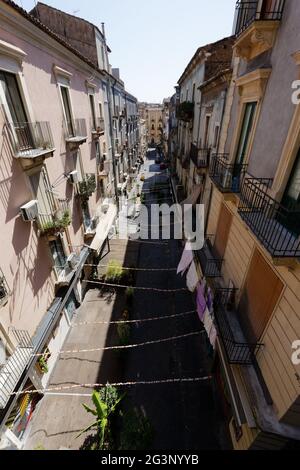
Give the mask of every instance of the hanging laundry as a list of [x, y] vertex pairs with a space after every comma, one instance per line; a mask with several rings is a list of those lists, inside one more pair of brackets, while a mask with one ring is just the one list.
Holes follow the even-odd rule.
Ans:
[[194, 258], [193, 253], [190, 242], [187, 242], [185, 246], [185, 248], [183, 252], [182, 257], [178, 266], [177, 270], [177, 274], [181, 273], [182, 276], [187, 270], [193, 261]]
[[197, 305], [197, 309], [200, 320], [202, 323], [204, 320], [204, 316], [206, 308], [206, 303], [204, 295], [204, 291], [202, 286], [203, 285], [199, 283], [197, 289], [197, 295], [196, 299]]
[[211, 330], [214, 325], [213, 326], [213, 321], [210, 313], [208, 309], [209, 308], [206, 308], [204, 316], [204, 327], [207, 333], [207, 334], [209, 338]]
[[213, 308], [213, 296], [212, 291], [210, 287], [209, 286], [207, 290], [206, 303], [207, 301], [207, 306], [210, 312], [212, 312]]
[[192, 292], [194, 292], [199, 281], [199, 279], [195, 263], [193, 261], [192, 263], [187, 274], [186, 279], [188, 289]]
[[213, 325], [210, 331], [209, 338], [211, 344], [214, 349], [215, 349], [216, 340], [217, 336], [217, 331], [214, 325]]

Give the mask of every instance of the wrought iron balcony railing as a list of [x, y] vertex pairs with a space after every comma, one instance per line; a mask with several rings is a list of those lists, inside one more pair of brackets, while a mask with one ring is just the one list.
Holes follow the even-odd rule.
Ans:
[[0, 366], [0, 409], [4, 409], [11, 397], [11, 393], [13, 392], [28, 364], [33, 351], [33, 345], [29, 333], [26, 331], [12, 330], [17, 340], [17, 345], [12, 355], [8, 357], [5, 363]]
[[219, 258], [214, 252], [210, 236], [205, 241], [204, 245], [202, 249], [196, 252], [197, 259], [199, 260], [202, 272], [205, 277], [210, 278], [216, 278], [221, 277], [221, 272], [223, 263], [223, 259]]
[[187, 101], [180, 103], [177, 107], [176, 111], [176, 115], [177, 119], [187, 122], [192, 121], [194, 117], [194, 103], [192, 102]]
[[227, 160], [228, 156], [227, 154], [219, 154], [212, 156], [210, 162], [210, 167], [209, 171], [210, 177], [222, 193], [239, 193], [241, 188], [242, 183], [247, 169], [247, 164], [237, 163], [229, 164]]
[[238, 320], [238, 316], [235, 311], [234, 300], [236, 289], [216, 289], [214, 301], [214, 306], [215, 318], [219, 335], [226, 353], [227, 359], [230, 364], [251, 365], [255, 362], [256, 355], [263, 346], [261, 343], [248, 343], [245, 338]]
[[199, 149], [195, 144], [191, 144], [190, 157], [197, 169], [203, 168], [207, 168], [209, 165], [209, 163], [210, 149], [206, 148], [203, 148]]
[[67, 227], [71, 224], [71, 213], [69, 201], [68, 199], [56, 199], [53, 205], [53, 210], [49, 214], [45, 214], [39, 213], [37, 221], [38, 228], [43, 235], [52, 235], [54, 236], [65, 231]]
[[10, 292], [6, 279], [0, 267], [0, 306], [6, 303], [8, 297]]
[[105, 123], [104, 118], [97, 117], [94, 121], [94, 119], [91, 119], [90, 126], [91, 124], [91, 129], [93, 134], [101, 135], [102, 134], [105, 132]]
[[17, 123], [8, 123], [9, 134], [15, 153], [18, 158], [34, 158], [49, 153], [54, 152], [53, 138], [49, 122], [22, 122]]
[[84, 119], [73, 119], [69, 121], [64, 121], [64, 126], [65, 138], [68, 143], [81, 143], [87, 140], [87, 131], [86, 120]]
[[300, 257], [300, 210], [286, 207], [281, 204], [268, 195], [267, 190], [270, 183], [270, 179], [245, 178], [241, 191], [240, 200], [238, 211], [241, 217], [251, 229], [255, 235], [272, 256], [275, 258]]
[[255, 21], [281, 21], [285, 2], [285, 0], [263, 0], [261, 3], [259, 0], [253, 1], [247, 1], [239, 0], [237, 3], [236, 10], [237, 12], [235, 33], [238, 37], [244, 31]]

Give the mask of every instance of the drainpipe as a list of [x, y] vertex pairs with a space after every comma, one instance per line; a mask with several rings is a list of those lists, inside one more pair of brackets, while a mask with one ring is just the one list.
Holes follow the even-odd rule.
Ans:
[[[116, 154], [115, 149], [115, 145], [113, 127], [113, 115], [112, 104], [113, 90], [115, 85], [117, 81], [114, 77], [113, 81], [114, 81], [112, 85], [112, 77], [107, 69], [107, 76], [108, 90], [107, 97], [108, 101], [109, 123], [111, 143], [112, 155], [113, 172], [114, 180], [114, 185], [115, 195], [117, 208], [118, 212], [120, 208], [119, 205], [119, 199], [117, 183], [117, 176], [116, 161], [115, 156]], [[102, 23], [102, 32], [104, 40], [105, 52], [107, 67], [109, 67], [108, 50], [106, 42], [105, 29], [104, 23]]]

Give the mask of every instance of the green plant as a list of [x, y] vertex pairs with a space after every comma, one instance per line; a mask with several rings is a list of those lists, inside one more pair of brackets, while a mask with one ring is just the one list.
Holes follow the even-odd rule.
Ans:
[[[109, 419], [115, 412], [122, 399], [124, 398], [124, 395], [118, 397], [118, 398], [108, 401], [107, 397], [101, 398], [101, 392], [94, 391], [92, 395], [92, 400], [95, 408], [93, 409], [87, 405], [83, 404], [84, 409], [89, 413], [93, 415], [96, 419], [95, 421], [80, 433], [77, 437], [78, 438], [85, 433], [93, 429], [97, 429], [97, 436], [98, 440], [97, 447], [98, 450], [105, 450], [105, 441], [108, 434], [109, 428]], [[111, 400], [112, 395], [110, 395]]]
[[123, 415], [123, 424], [120, 437], [120, 446], [119, 450], [144, 450], [149, 449], [152, 443], [154, 434], [152, 426], [148, 418], [144, 416], [142, 412], [136, 409], [132, 409], [127, 412]]
[[97, 187], [96, 179], [94, 174], [88, 174], [90, 175], [86, 175], [83, 181], [79, 182], [78, 187], [78, 189], [79, 195], [83, 204], [86, 204], [89, 199], [95, 191], [96, 191]]
[[129, 344], [130, 340], [130, 334], [131, 330], [130, 329], [130, 325], [125, 323], [119, 323], [117, 327], [117, 331], [119, 338], [119, 345], [122, 346], [126, 346]]
[[52, 233], [54, 235], [63, 231], [71, 224], [72, 218], [71, 220], [71, 215], [69, 210], [65, 210], [61, 218], [57, 218], [53, 217], [50, 221], [47, 222], [42, 224], [41, 229], [42, 234], [48, 234]]
[[106, 282], [111, 283], [113, 283], [120, 282], [122, 278], [124, 275], [124, 271], [121, 265], [118, 261], [112, 260], [111, 260], [108, 265], [106, 272], [105, 277]]
[[48, 367], [47, 360], [45, 357], [41, 356], [38, 360], [38, 363], [41, 370], [44, 374], [48, 373], [49, 369]]

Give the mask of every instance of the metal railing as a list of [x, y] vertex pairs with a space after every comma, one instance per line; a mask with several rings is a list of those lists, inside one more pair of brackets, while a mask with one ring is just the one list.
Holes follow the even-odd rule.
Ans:
[[9, 289], [7, 282], [2, 270], [0, 269], [0, 307], [5, 302], [10, 292]]
[[17, 345], [12, 355], [9, 356], [4, 364], [0, 365], [0, 409], [4, 409], [8, 402], [13, 392], [30, 360], [33, 350], [33, 345], [30, 336], [28, 332], [14, 329], [13, 333], [17, 341]]
[[212, 245], [211, 238], [208, 236], [205, 241], [202, 249], [196, 252], [196, 256], [199, 262], [204, 276], [210, 278], [216, 278], [221, 277], [221, 272], [223, 264], [223, 260], [216, 255], [214, 253]]
[[54, 149], [53, 138], [49, 122], [22, 122], [17, 123], [9, 123], [8, 125], [10, 138], [14, 149], [17, 155], [21, 157], [25, 156], [29, 157], [34, 154], [36, 150], [43, 151], [52, 150]]
[[92, 132], [94, 133], [101, 134], [105, 132], [105, 123], [104, 118], [98, 117], [94, 120], [92, 117], [90, 123]]
[[246, 173], [247, 168], [247, 164], [237, 163], [230, 164], [227, 162], [228, 154], [218, 154], [211, 157], [210, 162], [209, 175], [212, 180], [220, 190], [222, 192], [235, 193], [239, 193], [241, 188], [242, 183]]
[[235, 315], [234, 308], [234, 300], [236, 289], [217, 289], [215, 293], [214, 302], [214, 306], [215, 318], [218, 332], [226, 353], [229, 364], [252, 365], [255, 361], [256, 354], [264, 345], [260, 343], [249, 343], [245, 341], [238, 341], [235, 336], [231, 323], [230, 316]]
[[300, 257], [300, 209], [287, 208], [268, 195], [267, 190], [271, 180], [267, 179], [249, 178], [245, 178], [241, 189], [240, 200], [238, 211], [241, 217], [250, 228], [258, 239], [273, 257]]
[[199, 149], [195, 144], [191, 144], [190, 157], [194, 164], [198, 169], [201, 168], [207, 168], [209, 165], [210, 148], [201, 148]]
[[53, 210], [48, 214], [39, 213], [37, 220], [37, 224], [40, 231], [44, 233], [49, 232], [56, 232], [63, 231], [68, 226], [71, 221], [71, 217], [70, 202], [68, 199], [54, 199]]
[[247, 2], [249, 1], [238, 0], [236, 7], [236, 24], [235, 33], [237, 36], [244, 32], [254, 21], [280, 21], [282, 18], [283, 11], [285, 3], [285, 0], [268, 0], [268, 3], [264, 0], [261, 3], [259, 0], [253, 1]]
[[87, 131], [86, 120], [83, 118], [79, 119], [73, 119], [69, 121], [64, 120], [63, 123], [65, 136], [66, 140], [78, 138], [87, 138]]

